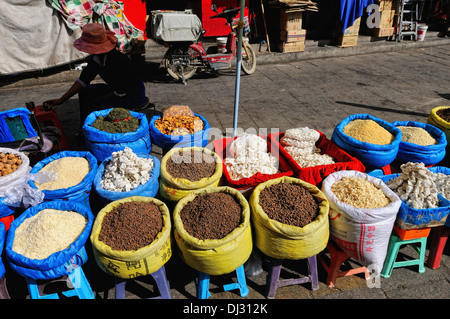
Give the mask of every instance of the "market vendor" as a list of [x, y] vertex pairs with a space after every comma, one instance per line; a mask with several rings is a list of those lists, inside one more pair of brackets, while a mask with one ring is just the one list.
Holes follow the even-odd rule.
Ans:
[[[79, 94], [80, 115], [81, 127], [86, 117], [93, 111], [115, 107], [121, 107], [136, 111], [140, 111], [148, 107], [144, 84], [137, 71], [129, 58], [125, 55], [118, 51], [116, 47], [117, 39], [113, 32], [106, 30], [100, 23], [89, 23], [82, 27], [82, 36], [73, 43], [74, 47], [79, 50], [86, 53], [91, 54], [87, 59], [87, 66], [83, 68], [79, 78], [74, 83], [67, 92], [57, 99], [45, 101], [44, 105], [52, 107], [62, 104], [77, 93]], [[91, 84], [98, 74], [105, 83], [99, 83]]]

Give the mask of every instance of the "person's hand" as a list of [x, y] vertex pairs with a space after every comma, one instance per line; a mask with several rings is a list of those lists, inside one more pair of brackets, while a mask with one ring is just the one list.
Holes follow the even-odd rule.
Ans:
[[43, 106], [47, 108], [54, 108], [54, 107], [63, 103], [61, 99], [51, 99], [53, 100], [48, 100], [43, 102]]

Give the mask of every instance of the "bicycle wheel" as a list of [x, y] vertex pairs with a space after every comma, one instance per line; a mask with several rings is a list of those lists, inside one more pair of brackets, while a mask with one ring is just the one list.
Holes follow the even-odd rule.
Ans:
[[[245, 47], [243, 42], [241, 66], [245, 74], [249, 75], [254, 73], [256, 69], [256, 56], [255, 52], [253, 48], [250, 44], [246, 44]], [[246, 46], [248, 52], [248, 56], [245, 50]]]
[[167, 51], [163, 59], [165, 67], [168, 73], [173, 79], [177, 80], [186, 80], [190, 78], [195, 74], [197, 70], [197, 66], [193, 65], [192, 59], [196, 59], [189, 50], [185, 53], [178, 49], [171, 47]]

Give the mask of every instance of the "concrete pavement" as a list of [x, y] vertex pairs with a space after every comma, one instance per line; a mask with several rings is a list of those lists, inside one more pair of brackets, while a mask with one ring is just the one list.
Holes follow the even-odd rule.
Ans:
[[[244, 130], [260, 130], [269, 133], [273, 130], [283, 131], [289, 128], [306, 126], [317, 129], [330, 138], [335, 126], [346, 116], [356, 113], [368, 113], [388, 121], [407, 120], [425, 122], [432, 108], [441, 105], [450, 105], [450, 43], [446, 37], [431, 45], [421, 46], [415, 43], [406, 49], [356, 54], [342, 54], [347, 48], [329, 48], [341, 52], [341, 55], [306, 59], [285, 60], [281, 53], [272, 53], [270, 58], [277, 56], [281, 59], [263, 62], [267, 53], [258, 53], [258, 65], [255, 74], [241, 77], [238, 122], [238, 127]], [[419, 274], [415, 266], [394, 269], [391, 278], [381, 278], [380, 288], [368, 288], [364, 277], [360, 275], [339, 278], [334, 289], [326, 286], [326, 273], [319, 263], [319, 289], [312, 292], [310, 284], [282, 287], [277, 290], [276, 299], [320, 300], [325, 299], [372, 299], [383, 300], [414, 299], [441, 300], [450, 298], [450, 256], [448, 245], [443, 255], [440, 268], [434, 269], [426, 268], [425, 273]], [[223, 134], [232, 128], [235, 91], [235, 76], [233, 70], [220, 71], [216, 74], [199, 73], [185, 85], [173, 82], [158, 66], [159, 57], [149, 49], [144, 69], [147, 95], [159, 112], [163, 107], [175, 104], [187, 105], [207, 119], [210, 125]], [[22, 106], [29, 100], [39, 104], [46, 100], [60, 96], [74, 78], [73, 70], [63, 75], [55, 74], [52, 81], [43, 82], [38, 78], [25, 79], [4, 85], [0, 90], [1, 107], [5, 109]], [[233, 275], [211, 277], [211, 299], [235, 302], [253, 300], [263, 303], [270, 301], [265, 298], [265, 283], [267, 275], [267, 263], [263, 262], [263, 273], [246, 278], [250, 293], [243, 299], [237, 291], [222, 292], [221, 285], [234, 280]], [[191, 270], [185, 266], [178, 256], [174, 255], [165, 266], [173, 299], [191, 300], [196, 298], [195, 286]], [[114, 299], [113, 280], [101, 272], [91, 257], [86, 266], [86, 272], [96, 293], [97, 299]], [[75, 142], [74, 135], [78, 122], [77, 98], [75, 97], [56, 109], [74, 149], [83, 149], [83, 145]], [[7, 283], [11, 296], [18, 299], [28, 298], [24, 279], [7, 272]], [[307, 274], [305, 261], [292, 262], [285, 262], [282, 278]], [[145, 293], [138, 285], [130, 285], [127, 300], [155, 295]], [[417, 253], [410, 245], [401, 249], [402, 258], [415, 257]], [[151, 152], [161, 158], [161, 151], [155, 146]], [[143, 280], [142, 287], [153, 288], [152, 284]], [[292, 310], [292, 304], [281, 304]], [[155, 47], [159, 54], [164, 51]], [[352, 262], [347, 266], [358, 266]]]

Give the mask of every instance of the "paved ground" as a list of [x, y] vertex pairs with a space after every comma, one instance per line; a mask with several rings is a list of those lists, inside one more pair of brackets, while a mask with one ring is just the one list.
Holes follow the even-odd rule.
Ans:
[[[284, 131], [289, 128], [306, 126], [317, 129], [330, 137], [335, 126], [346, 116], [356, 113], [368, 113], [388, 121], [407, 120], [425, 122], [433, 106], [450, 105], [450, 44], [446, 43], [425, 47], [414, 47], [404, 50], [348, 56], [266, 63], [259, 64], [254, 75], [241, 77], [238, 125], [242, 130], [259, 129], [269, 133], [274, 130]], [[440, 268], [434, 270], [427, 267], [425, 273], [419, 274], [416, 267], [397, 268], [389, 279], [381, 278], [381, 288], [368, 288], [365, 279], [359, 275], [339, 278], [335, 288], [326, 286], [326, 273], [319, 264], [320, 289], [312, 292], [310, 284], [298, 285], [278, 288], [276, 299], [450, 299], [450, 253], [447, 245]], [[198, 74], [185, 85], [172, 82], [157, 65], [159, 54], [147, 57], [145, 68], [147, 94], [158, 112], [164, 107], [175, 104], [189, 105], [195, 112], [204, 115], [211, 126], [217, 129], [217, 135], [211, 138], [220, 138], [222, 133], [232, 128], [235, 90], [235, 76], [233, 70], [221, 71], [216, 74]], [[69, 87], [67, 82], [35, 86], [6, 85], [0, 91], [1, 104], [5, 108], [19, 107], [30, 101], [40, 104], [47, 99], [58, 97]], [[196, 299], [192, 273], [175, 254], [166, 266], [173, 299]], [[100, 272], [91, 258], [86, 267], [86, 272], [90, 279], [98, 299], [114, 299], [113, 280]], [[78, 119], [77, 99], [73, 98], [57, 109], [71, 143]], [[265, 303], [265, 282], [267, 274], [267, 264], [263, 262], [264, 272], [246, 279], [250, 292], [246, 299], [258, 299]], [[223, 292], [220, 285], [231, 281], [230, 276], [211, 277], [211, 299], [241, 299], [237, 291]], [[27, 298], [26, 287], [22, 279], [8, 272], [7, 281], [12, 297], [20, 299]], [[306, 269], [303, 261], [286, 263], [281, 278], [287, 278], [296, 273], [305, 274]], [[143, 293], [139, 288], [130, 285], [127, 299], [152, 295]], [[403, 257], [415, 257], [416, 253], [409, 245], [400, 250]], [[152, 152], [157, 156], [161, 156], [161, 152], [155, 147]], [[80, 144], [73, 144], [73, 148], [82, 148]], [[153, 287], [149, 284], [143, 283], [144, 287]]]

